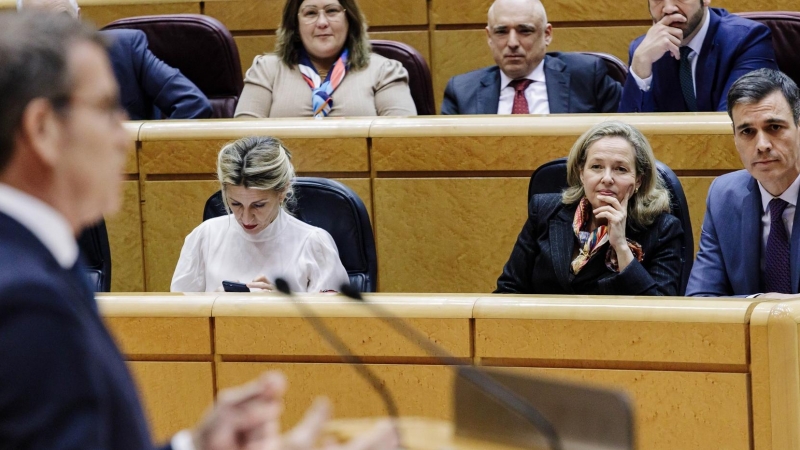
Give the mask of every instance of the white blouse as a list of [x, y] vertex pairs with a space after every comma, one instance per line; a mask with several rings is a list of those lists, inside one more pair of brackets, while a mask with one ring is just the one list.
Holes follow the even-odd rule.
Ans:
[[210, 292], [220, 288], [223, 280], [246, 283], [264, 274], [271, 283], [278, 277], [286, 279], [291, 290], [301, 292], [317, 292], [325, 290], [339, 290], [341, 285], [349, 281], [348, 275], [339, 258], [336, 245], [332, 237], [324, 230], [305, 223], [282, 210], [273, 222], [256, 235], [247, 234], [232, 215], [217, 217], [203, 222], [186, 237], [171, 285], [171, 292]]

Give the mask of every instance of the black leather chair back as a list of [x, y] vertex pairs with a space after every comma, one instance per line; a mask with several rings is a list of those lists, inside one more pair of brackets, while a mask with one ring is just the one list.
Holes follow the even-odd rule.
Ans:
[[143, 31], [147, 36], [150, 50], [157, 57], [170, 66], [177, 69], [197, 86], [208, 98], [213, 110], [212, 118], [232, 118], [243, 87], [243, 78], [238, 48], [230, 32], [223, 24], [213, 17], [197, 14], [168, 14], [123, 18], [106, 25], [103, 29], [135, 29]]
[[87, 273], [92, 285], [96, 292], [109, 292], [111, 287], [111, 255], [109, 241], [105, 223], [103, 219], [95, 225], [84, 229], [78, 239], [79, 248], [87, 267]]
[[773, 47], [779, 69], [800, 85], [800, 63], [797, 57], [797, 48], [800, 41], [800, 12], [794, 11], [760, 11], [758, 12], [746, 12], [738, 13], [739, 16], [761, 23], [771, 29]]
[[[682, 249], [682, 256], [683, 262], [679, 287], [679, 295], [684, 296], [694, 259], [694, 241], [688, 206], [682, 186], [678, 178], [670, 168], [658, 160], [656, 164], [658, 172], [670, 194], [671, 214], [678, 218], [683, 228], [684, 234]], [[548, 193], [559, 193], [568, 187], [567, 180], [567, 158], [560, 158], [544, 164], [535, 170], [529, 182], [528, 195], [528, 202], [534, 194]]]
[[627, 65], [621, 60], [615, 56], [607, 53], [597, 52], [580, 52], [582, 53], [600, 58], [605, 62], [609, 76], [616, 81], [624, 84], [627, 77], [628, 69]]
[[371, 40], [372, 49], [374, 53], [400, 62], [409, 73], [409, 86], [413, 100], [414, 100], [418, 115], [435, 115], [436, 113], [431, 74], [427, 63], [423, 57], [417, 50], [410, 46], [400, 42], [385, 40]]
[[[309, 177], [297, 177], [293, 183], [296, 203], [293, 213], [299, 220], [327, 231], [335, 241], [341, 261], [348, 273], [351, 285], [363, 292], [375, 292], [377, 287], [377, 259], [373, 233], [367, 211], [363, 202], [350, 188], [338, 182], [329, 179]], [[204, 221], [214, 217], [227, 215], [220, 190], [209, 198], [205, 205], [203, 216]]]

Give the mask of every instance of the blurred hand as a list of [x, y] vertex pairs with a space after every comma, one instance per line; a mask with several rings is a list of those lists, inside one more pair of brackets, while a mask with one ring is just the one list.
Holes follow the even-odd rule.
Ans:
[[256, 380], [241, 386], [220, 391], [216, 403], [206, 413], [192, 433], [193, 441], [196, 450], [247, 450], [266, 449], [270, 439], [280, 435], [280, 418], [283, 407], [283, 398], [286, 388], [286, 379], [280, 372], [267, 372]]
[[245, 284], [251, 289], [258, 289], [268, 291], [275, 291], [275, 286], [267, 279], [265, 275], [260, 275], [250, 282]]
[[648, 31], [645, 37], [634, 53], [631, 64], [631, 68], [636, 75], [640, 78], [645, 79], [652, 75], [652, 64], [658, 60], [668, 51], [674, 59], [680, 59], [680, 53], [679, 49], [683, 38], [683, 30], [670, 26], [672, 23], [681, 23], [687, 21], [686, 17], [679, 14], [672, 14], [664, 17], [653, 25]]
[[280, 417], [283, 410], [283, 398], [286, 388], [286, 378], [279, 372], [267, 372], [258, 379], [243, 386], [224, 390], [219, 393], [216, 404], [206, 414], [192, 434], [195, 450], [385, 450], [396, 449], [400, 443], [394, 427], [390, 421], [380, 422], [368, 432], [353, 439], [344, 445], [331, 442], [318, 445], [322, 429], [329, 419], [331, 407], [329, 401], [323, 398], [317, 399], [297, 426], [285, 435], [281, 435]]
[[349, 443], [341, 444], [330, 441], [323, 443], [321, 447], [316, 445], [325, 423], [329, 420], [331, 407], [329, 401], [324, 398], [318, 398], [306, 413], [302, 421], [292, 430], [284, 436], [281, 442], [281, 446], [271, 448], [286, 450], [307, 450], [311, 449], [332, 450], [387, 450], [399, 448], [399, 440], [394, 426], [391, 421], [385, 420], [378, 423], [369, 431], [354, 438]]

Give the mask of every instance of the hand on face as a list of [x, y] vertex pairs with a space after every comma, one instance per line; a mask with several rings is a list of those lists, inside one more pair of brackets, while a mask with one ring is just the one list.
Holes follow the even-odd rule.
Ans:
[[609, 243], [618, 253], [623, 250], [628, 248], [625, 232], [626, 232], [627, 208], [629, 199], [634, 194], [635, 186], [631, 185], [621, 201], [614, 196], [602, 195], [598, 195], [596, 198], [606, 204], [594, 209], [593, 214], [597, 223], [605, 223], [608, 228]]
[[631, 68], [640, 78], [648, 78], [652, 73], [652, 64], [658, 60], [668, 51], [674, 59], [680, 59], [680, 48], [683, 38], [683, 30], [672, 25], [686, 22], [688, 18], [678, 13], [666, 15], [649, 29], [645, 37], [634, 53]]

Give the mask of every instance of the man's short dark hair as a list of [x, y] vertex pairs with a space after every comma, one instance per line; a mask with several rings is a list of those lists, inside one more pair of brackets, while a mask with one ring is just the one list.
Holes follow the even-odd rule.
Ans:
[[762, 68], [747, 73], [735, 81], [728, 92], [727, 101], [727, 113], [732, 120], [732, 109], [738, 104], [753, 104], [759, 102], [776, 91], [781, 92], [791, 109], [795, 125], [800, 123], [800, 90], [795, 82], [785, 74], [777, 70], [766, 68]]
[[96, 29], [63, 13], [25, 11], [0, 13], [0, 174], [6, 167], [14, 150], [15, 136], [20, 126], [23, 113], [30, 102], [38, 98], [48, 98], [55, 106], [68, 103], [73, 85], [67, 64], [68, 51], [76, 42], [83, 41], [93, 42], [105, 47], [104, 41]]

